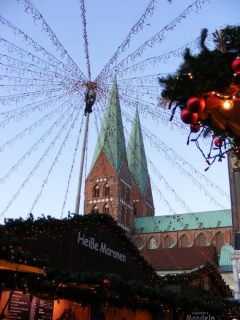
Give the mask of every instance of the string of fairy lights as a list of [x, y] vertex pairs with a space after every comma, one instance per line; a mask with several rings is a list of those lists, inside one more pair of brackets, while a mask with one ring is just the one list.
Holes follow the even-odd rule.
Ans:
[[[121, 70], [127, 67], [130, 63], [131, 66], [134, 61], [140, 58], [144, 52], [148, 47], [153, 48], [157, 44], [161, 43], [164, 40], [166, 32], [173, 31], [181, 21], [194, 12], [198, 13], [204, 3], [209, 1], [207, 0], [201, 1], [196, 1], [188, 7], [175, 19], [158, 32], [152, 37], [146, 41], [134, 51], [112, 68], [112, 72], [117, 70], [121, 75]], [[130, 45], [131, 36], [136, 33], [142, 29], [146, 18], [149, 12], [152, 13], [153, 7], [147, 8], [144, 14], [140, 20], [135, 24], [128, 36], [122, 45], [120, 45], [117, 51], [109, 61], [109, 62], [100, 73], [96, 80], [97, 82], [101, 77], [107, 78], [109, 74], [109, 69], [110, 65], [115, 64], [120, 53], [124, 51], [126, 47]], [[156, 66], [157, 59], [152, 63]]]
[[[62, 59], [58, 59], [26, 34], [4, 18], [0, 16], [0, 24], [12, 31], [15, 36], [20, 38], [31, 50], [27, 51], [5, 39], [0, 38], [0, 43], [4, 49], [3, 54], [0, 55], [0, 73], [1, 89], [0, 102], [4, 108], [1, 112], [0, 128], [7, 128], [10, 123], [17, 123], [38, 113], [40, 117], [14, 136], [5, 141], [0, 147], [1, 152], [13, 147], [24, 139], [30, 136], [33, 131], [47, 123], [50, 125], [22, 156], [16, 157], [15, 163], [0, 179], [1, 185], [14, 176], [15, 170], [21, 170], [24, 162], [42, 145], [51, 137], [51, 142], [45, 145], [45, 150], [29, 171], [9, 200], [1, 213], [3, 218], [20, 195], [30, 180], [55, 147], [57, 141], [61, 141], [57, 151], [41, 183], [37, 186], [38, 192], [28, 211], [33, 212], [38, 203], [66, 145], [74, 133], [74, 127], [79, 126], [72, 154], [72, 160], [68, 171], [61, 213], [62, 219], [70, 190], [71, 180], [74, 174], [74, 168], [77, 163], [77, 156], [80, 146], [84, 117], [80, 118], [84, 108], [84, 97], [87, 81], [91, 81], [91, 67], [89, 53], [84, 1], [79, 1], [81, 9], [81, 17], [84, 28], [83, 33], [85, 58], [87, 67], [87, 78], [70, 56], [42, 16], [29, 0], [21, 0], [25, 11], [36, 22], [40, 22], [44, 34], [48, 36], [52, 44], [60, 54]], [[155, 68], [172, 57], [180, 57], [186, 48], [196, 48], [199, 38], [175, 50], [135, 63], [148, 48], [160, 43], [164, 40], [166, 32], [175, 30], [178, 24], [189, 15], [200, 10], [200, 4], [204, 5], [208, 0], [197, 0], [180, 15], [137, 49], [122, 60], [117, 63], [119, 56], [129, 48], [133, 36], [142, 30], [147, 20], [153, 13], [155, 6], [155, 0], [151, 0], [144, 13], [131, 30], [127, 37], [109, 61], [96, 78], [97, 88], [97, 96], [93, 115], [96, 138], [99, 134], [102, 119], [114, 76], [117, 77], [120, 101], [125, 108], [133, 110], [138, 109], [143, 118], [149, 116], [163, 124], [169, 124], [169, 114], [166, 109], [155, 105], [161, 91], [156, 82], [159, 74], [138, 76], [125, 79], [126, 75], [137, 73], [151, 67]], [[142, 125], [143, 135], [158, 152], [163, 154], [167, 161], [175, 166], [178, 171], [193, 182], [217, 207], [224, 208], [204, 187], [196, 178], [196, 175], [225, 198], [229, 198], [227, 194], [193, 167]], [[192, 212], [189, 208], [152, 162], [148, 159], [149, 166], [158, 179], [163, 181], [166, 187], [187, 212]], [[158, 195], [167, 205], [170, 214], [176, 213], [157, 185], [152, 180], [152, 186]], [[183, 123], [177, 119], [169, 125], [177, 126], [179, 131], [185, 133], [186, 129]], [[122, 113], [126, 123], [132, 123], [132, 117], [124, 109]], [[190, 218], [196, 219], [193, 213]], [[209, 35], [209, 42], [213, 36]], [[124, 128], [127, 135], [129, 135], [126, 128]], [[56, 128], [58, 130], [53, 137]]]
[[[4, 152], [7, 148], [12, 147], [28, 136], [36, 129], [54, 120], [51, 125], [25, 153], [15, 163], [0, 179], [0, 184], [4, 183], [13, 176], [16, 170], [20, 170], [24, 163], [53, 133], [56, 128], [62, 125], [61, 129], [43, 153], [15, 192], [2, 212], [3, 217], [18, 197], [53, 148], [57, 140], [62, 139], [58, 153], [54, 157], [31, 208], [32, 211], [38, 202], [55, 166], [60, 158], [63, 149], [78, 118], [75, 114], [75, 110], [81, 111], [84, 107], [84, 95], [86, 88], [86, 79], [91, 80], [91, 71], [86, 24], [86, 10], [84, 1], [79, 1], [83, 28], [84, 50], [88, 76], [86, 77], [72, 59], [44, 18], [32, 3], [28, 0], [20, 1], [27, 15], [33, 18], [36, 26], [40, 25], [43, 32], [49, 39], [60, 55], [60, 59], [56, 57], [8, 20], [0, 16], [0, 23], [26, 44], [26, 48], [32, 48], [28, 51], [18, 46], [5, 39], [0, 39], [5, 51], [0, 55], [1, 79], [2, 83], [1, 88], [6, 94], [0, 96], [2, 105], [13, 107], [13, 109], [6, 108], [1, 114], [2, 118], [0, 127], [7, 127], [10, 122], [18, 122], [24, 119], [28, 119], [33, 114], [44, 112], [44, 115], [1, 145], [0, 150]], [[96, 79], [97, 85], [97, 99], [94, 107], [99, 116], [95, 120], [95, 130], [99, 133], [99, 121], [104, 110], [111, 87], [110, 79], [117, 74], [119, 95], [121, 103], [133, 110], [137, 107], [143, 117], [150, 116], [155, 120], [169, 125], [169, 113], [163, 108], [156, 108], [156, 103], [150, 101], [156, 101], [160, 94], [160, 90], [157, 80], [159, 74], [138, 76], [129, 78], [122, 77], [126, 74], [134, 74], [150, 65], [155, 67], [172, 56], [180, 56], [186, 47], [196, 48], [198, 39], [168, 53], [135, 63], [149, 46], [153, 47], [164, 40], [165, 33], [174, 30], [181, 21], [191, 14], [198, 12], [200, 8], [207, 0], [194, 2], [175, 19], [158, 32], [136, 50], [116, 64], [121, 54], [126, 52], [131, 43], [133, 36], [142, 30], [148, 18], [152, 16], [155, 6], [155, 1], [151, 1], [141, 17], [135, 24], [126, 38], [101, 72]], [[73, 169], [72, 164], [69, 171], [64, 203], [66, 205]], [[154, 145], [158, 151], [163, 152], [159, 146], [162, 142], [156, 142], [156, 138], [148, 134], [149, 144]], [[185, 132], [186, 128], [179, 119], [170, 124]], [[78, 137], [73, 155], [74, 164], [80, 138]], [[174, 160], [168, 155], [169, 150], [164, 152], [169, 162], [180, 158], [177, 154]], [[176, 167], [184, 171], [183, 162]], [[175, 190], [169, 186], [177, 198], [180, 199]], [[199, 188], [203, 190], [203, 184], [198, 184]], [[76, 120], [71, 125], [74, 116]], [[63, 131], [67, 131], [64, 138]], [[55, 121], [56, 115], [60, 116]], [[186, 204], [183, 205], [189, 211]], [[157, 175], [161, 175], [158, 170]]]

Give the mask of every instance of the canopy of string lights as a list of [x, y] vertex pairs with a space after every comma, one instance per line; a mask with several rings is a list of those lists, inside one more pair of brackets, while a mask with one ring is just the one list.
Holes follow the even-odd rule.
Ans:
[[[165, 96], [164, 89], [162, 95], [168, 104], [172, 100], [172, 111], [177, 97], [172, 97], [172, 89], [176, 82], [176, 68], [187, 48], [195, 53], [199, 48], [199, 28], [204, 25], [209, 26], [212, 19], [208, 19], [209, 9], [219, 5], [208, 0], [187, 0], [187, 5], [174, 1], [162, 1], [150, 0], [139, 17], [138, 8], [139, 2], [125, 4], [129, 10], [120, 3], [107, 0], [106, 5], [77, 0], [71, 5], [66, 1], [53, 1], [46, 3], [36, 0], [2, 0], [2, 14], [0, 18], [0, 127], [1, 131], [0, 154], [1, 158], [0, 177], [0, 191], [2, 199], [0, 206], [0, 219], [32, 213], [57, 214], [62, 217], [67, 210], [74, 211], [77, 181], [84, 129], [86, 108], [86, 91], [88, 95], [88, 111], [93, 105], [89, 126], [85, 157], [85, 178], [88, 173], [92, 152], [100, 129], [114, 76], [117, 81], [126, 141], [128, 139], [136, 108], [138, 107], [156, 209], [162, 208], [155, 214], [191, 212], [195, 210], [202, 210], [201, 205], [209, 201], [208, 210], [229, 208], [229, 195], [223, 182], [223, 171], [217, 182], [217, 173], [213, 167], [207, 177], [195, 165], [202, 160], [189, 159], [195, 155], [192, 149], [183, 152], [182, 144], [189, 133], [189, 127], [177, 116], [169, 123], [171, 113], [160, 98], [162, 89], [158, 80], [171, 72], [173, 78], [171, 89]], [[227, 21], [223, 21], [224, 11], [221, 6], [222, 13], [214, 21], [214, 28]], [[210, 94], [209, 102], [219, 98], [218, 93], [224, 94], [215, 87], [216, 95]], [[213, 31], [206, 35], [206, 41], [211, 42], [214, 36]], [[188, 196], [196, 186], [196, 198]], [[181, 80], [176, 87], [175, 95], [179, 93]], [[206, 108], [200, 116], [204, 124]], [[231, 7], [232, 19], [237, 10]], [[182, 37], [194, 37], [198, 37], [191, 40]], [[200, 94], [211, 92], [204, 89]], [[194, 81], [200, 77], [194, 74]], [[190, 207], [198, 204], [198, 209]], [[188, 27], [197, 24], [195, 29]], [[176, 43], [181, 37], [181, 44]], [[195, 32], [190, 35], [190, 29]], [[110, 19], [107, 11], [111, 12]], [[168, 41], [168, 45], [161, 47]]]

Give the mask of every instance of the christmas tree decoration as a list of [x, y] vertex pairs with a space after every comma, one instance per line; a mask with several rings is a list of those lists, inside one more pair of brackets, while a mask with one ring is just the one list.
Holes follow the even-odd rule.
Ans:
[[[200, 53], [193, 55], [188, 47], [183, 57], [184, 61], [180, 65], [177, 71], [177, 75], [170, 74], [164, 77], [159, 78], [159, 82], [163, 89], [161, 95], [162, 98], [169, 101], [180, 109], [180, 116], [183, 122], [187, 124], [191, 124], [190, 131], [187, 142], [195, 142], [196, 146], [205, 159], [209, 166], [206, 170], [217, 160], [221, 162], [227, 153], [235, 148], [240, 146], [240, 57], [236, 58], [236, 54], [240, 51], [240, 26], [229, 26], [213, 33], [214, 49], [210, 50], [205, 43], [207, 38], [208, 33], [208, 29], [203, 29], [199, 41]], [[212, 137], [219, 137], [216, 142], [212, 139], [209, 148], [209, 152], [205, 153], [200, 146], [200, 140]], [[196, 121], [200, 121], [202, 130], [194, 125]], [[190, 139], [191, 133], [199, 133], [194, 139]], [[187, 77], [182, 77], [183, 74], [187, 74], [191, 72], [191, 80]], [[170, 120], [172, 120], [176, 110], [173, 108]], [[176, 85], [176, 76], [181, 79]]]
[[219, 148], [222, 147], [223, 143], [223, 141], [221, 137], [219, 137], [214, 140], [214, 145]]
[[103, 282], [104, 287], [109, 287], [110, 285], [110, 280], [108, 279], [104, 279]]
[[240, 57], [237, 57], [232, 63], [232, 67], [233, 71], [237, 74], [240, 74]]
[[192, 113], [198, 113], [203, 111], [205, 107], [205, 100], [201, 97], [192, 97], [187, 100], [187, 109]]
[[200, 131], [201, 126], [200, 122], [197, 122], [190, 125], [190, 130], [192, 133], [196, 133]]
[[191, 112], [186, 108], [181, 111], [181, 115], [180, 116], [182, 121], [187, 124], [191, 124], [197, 121], [198, 117], [198, 113], [193, 113]]
[[225, 110], [229, 110], [233, 108], [234, 105], [233, 100], [223, 100], [221, 103], [221, 107]]

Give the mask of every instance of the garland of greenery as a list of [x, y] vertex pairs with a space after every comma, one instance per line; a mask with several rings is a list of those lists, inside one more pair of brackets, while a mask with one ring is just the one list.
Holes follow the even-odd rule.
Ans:
[[[199, 54], [195, 55], [191, 54], [190, 49], [187, 48], [183, 57], [183, 61], [180, 65], [175, 74], [170, 74], [165, 77], [159, 77], [159, 83], [163, 89], [161, 93], [160, 105], [168, 104], [168, 108], [172, 110], [171, 121], [177, 108], [184, 109], [189, 98], [194, 97], [203, 97], [206, 93], [215, 91], [224, 95], [233, 84], [240, 88], [240, 74], [234, 75], [232, 68], [232, 63], [240, 53], [240, 26], [228, 26], [220, 31], [213, 32], [213, 40], [216, 46], [214, 50], [210, 50], [205, 44], [208, 34], [207, 28], [202, 30], [199, 44], [200, 50]], [[208, 119], [198, 119], [201, 123], [203, 136], [210, 134], [217, 136], [222, 136], [224, 141], [228, 140], [229, 145], [240, 148], [240, 137], [233, 133], [228, 126], [223, 131], [213, 124], [210, 111]], [[218, 160], [221, 161], [221, 154]], [[214, 157], [213, 162], [216, 161]]]
[[[91, 213], [93, 214], [82, 216], [73, 216], [68, 219], [58, 220], [49, 216], [40, 218], [34, 221], [33, 216], [26, 220], [20, 219], [9, 219], [5, 221], [5, 225], [0, 227], [0, 258], [7, 260], [41, 267], [45, 266], [45, 275], [41, 275], [17, 272], [14, 271], [15, 277], [11, 271], [4, 270], [0, 272], [0, 277], [1, 283], [4, 283], [4, 288], [18, 289], [43, 299], [64, 299], [79, 302], [84, 306], [89, 306], [99, 302], [115, 308], [125, 308], [135, 310], [146, 310], [163, 315], [168, 314], [170, 309], [178, 311], [175, 312], [190, 312], [196, 309], [210, 312], [214, 315], [226, 315], [230, 310], [234, 310], [234, 316], [240, 316], [240, 305], [235, 301], [227, 300], [232, 296], [231, 291], [222, 278], [218, 270], [212, 264], [208, 263], [194, 272], [175, 275], [168, 275], [160, 278], [153, 269], [144, 259], [125, 233], [109, 215]], [[100, 222], [104, 225], [111, 226], [111, 231], [124, 239], [129, 245], [129, 249], [134, 255], [138, 255], [139, 259], [143, 259], [145, 267], [154, 274], [156, 281], [156, 286], [147, 286], [137, 279], [133, 279], [126, 282], [119, 276], [115, 274], [103, 274], [99, 272], [86, 271], [81, 273], [71, 270], [59, 270], [49, 265], [48, 261], [34, 258], [28, 253], [23, 252], [17, 241], [17, 235], [23, 232], [30, 232], [31, 236], [38, 232], [42, 232], [49, 233], [59, 229], [66, 230], [76, 227], [76, 224], [89, 222], [90, 220], [94, 223]], [[166, 289], [168, 285], [176, 284], [190, 287], [192, 282], [206, 275], [210, 277], [212, 282], [220, 289], [221, 295], [217, 296], [211, 292], [202, 297], [180, 294], [175, 294]], [[106, 279], [110, 280], [106, 285], [104, 281]]]
[[[75, 229], [80, 226], [85, 225], [90, 223], [95, 226], [99, 224], [102, 228], [106, 228], [109, 233], [109, 237], [112, 234], [120, 238], [127, 248], [130, 254], [138, 259], [139, 263], [144, 270], [149, 273], [153, 279], [156, 285], [161, 285], [161, 280], [158, 276], [156, 272], [151, 265], [147, 262], [133, 243], [130, 238], [128, 238], [125, 232], [114, 220], [109, 214], [90, 213], [85, 215], [73, 215], [72, 217], [66, 218], [61, 220], [53, 218], [50, 216], [43, 216], [35, 220], [32, 214], [26, 221], [21, 218], [15, 219], [9, 219], [5, 220], [5, 224], [4, 228], [2, 232], [14, 237], [24, 234], [30, 238], [33, 237], [33, 238], [39, 233], [44, 233], [50, 236], [55, 233], [60, 231], [62, 235], [66, 231], [71, 229]], [[25, 256], [25, 260], [30, 264], [31, 256]], [[12, 248], [11, 247], [9, 255], [11, 256], [11, 252]], [[1, 249], [0, 254], [1, 256]]]

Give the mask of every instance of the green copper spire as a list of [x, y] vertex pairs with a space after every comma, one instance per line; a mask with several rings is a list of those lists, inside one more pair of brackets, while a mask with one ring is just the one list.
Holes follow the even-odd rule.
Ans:
[[102, 149], [106, 155], [116, 172], [118, 173], [120, 169], [123, 157], [126, 156], [126, 148], [123, 127], [120, 105], [119, 97], [116, 78], [115, 77], [113, 84], [104, 116], [102, 125], [98, 139], [93, 158], [91, 169], [95, 163]]
[[147, 164], [141, 129], [138, 110], [136, 112], [131, 132], [127, 150], [127, 156], [129, 168], [133, 179], [139, 190], [144, 197], [149, 180], [149, 177]]

